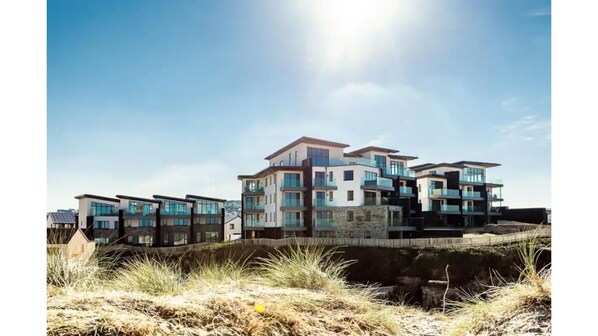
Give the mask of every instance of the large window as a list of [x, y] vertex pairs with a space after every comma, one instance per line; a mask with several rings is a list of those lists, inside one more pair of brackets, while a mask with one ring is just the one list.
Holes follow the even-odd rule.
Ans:
[[94, 229], [109, 229], [109, 221], [94, 221], [93, 224]]
[[315, 166], [328, 166], [329, 164], [329, 151], [328, 149], [324, 149], [309, 147], [307, 147], [307, 157], [312, 159], [312, 165]]
[[176, 245], [183, 245], [187, 244], [188, 238], [188, 234], [186, 233], [175, 233], [174, 236], [174, 240], [173, 244]]
[[108, 204], [96, 202], [91, 202], [91, 215], [94, 216], [111, 215], [115, 215], [117, 214], [117, 210], [116, 206]]
[[365, 174], [365, 181], [369, 181], [376, 180], [378, 176], [378, 174], [374, 172], [370, 172], [366, 171]]
[[144, 215], [153, 214], [154, 212], [153, 204], [149, 203], [134, 201], [129, 201], [129, 203], [128, 212], [132, 214], [140, 214]]
[[185, 215], [189, 214], [188, 208], [188, 204], [187, 203], [172, 201], [166, 200], [165, 199], [163, 208], [164, 210], [164, 214], [167, 215]]
[[189, 222], [187, 218], [175, 218], [174, 221], [174, 225], [177, 226], [185, 226], [189, 224]]
[[344, 181], [353, 181], [354, 179], [354, 177], [353, 170], [347, 170], [345, 171], [344, 172]]
[[292, 173], [284, 173], [284, 184], [282, 184], [286, 187], [299, 187], [301, 186], [300, 181], [300, 174]]
[[464, 172], [464, 174], [466, 177], [468, 181], [477, 182], [483, 182], [485, 181], [484, 176], [484, 169], [467, 167]]
[[205, 224], [220, 224], [220, 218], [218, 217], [209, 217], [205, 218]]
[[393, 175], [400, 175], [400, 172], [404, 170], [404, 163], [400, 161], [390, 161], [390, 174]]
[[97, 237], [93, 239], [95, 240], [96, 245], [106, 245], [110, 243], [110, 239], [107, 237]]
[[219, 240], [219, 233], [217, 232], [206, 232], [205, 234], [206, 238], [206, 242], [218, 242]]
[[326, 176], [325, 172], [315, 172], [315, 178], [314, 185], [317, 186], [325, 186], [326, 184]]
[[152, 227], [153, 225], [153, 220], [149, 219], [140, 219], [139, 222], [139, 227]]
[[375, 155], [374, 157], [376, 164], [377, 167], [381, 169], [384, 173], [386, 170], [386, 158], [385, 156]]

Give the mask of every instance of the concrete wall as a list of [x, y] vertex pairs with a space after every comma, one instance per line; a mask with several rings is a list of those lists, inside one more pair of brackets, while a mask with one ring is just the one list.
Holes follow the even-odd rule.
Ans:
[[[361, 206], [359, 207], [339, 207], [331, 210], [334, 222], [337, 229], [336, 233], [336, 237], [341, 238], [365, 238], [367, 232], [371, 238], [384, 239], [388, 237], [389, 210], [402, 211], [402, 208], [398, 206]], [[353, 221], [347, 221], [347, 215], [348, 211], [353, 211]], [[370, 221], [366, 220], [365, 215], [366, 210], [370, 212]], [[402, 217], [402, 213], [398, 216]]]

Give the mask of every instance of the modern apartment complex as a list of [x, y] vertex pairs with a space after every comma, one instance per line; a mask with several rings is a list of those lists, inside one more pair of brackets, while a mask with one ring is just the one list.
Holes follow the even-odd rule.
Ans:
[[486, 223], [495, 223], [500, 213], [495, 205], [502, 200], [501, 191], [502, 183], [488, 178], [485, 169], [498, 166], [493, 163], [466, 161], [451, 163], [417, 165], [408, 169], [408, 163], [418, 157], [399, 154], [399, 150], [372, 146], [346, 152], [347, 144], [307, 137], [302, 137], [267, 156], [268, 167], [252, 175], [241, 175], [237, 177], [242, 183], [242, 229], [244, 238], [282, 238], [295, 236], [316, 237], [392, 238], [420, 237], [428, 235], [443, 235], [441, 230], [433, 233], [434, 228], [480, 226]]
[[85, 194], [74, 197], [79, 200], [78, 226], [99, 244], [121, 243], [132, 245], [159, 246], [172, 246], [203, 242], [215, 242], [222, 241], [224, 237], [224, 204], [225, 200], [201, 196], [191, 195], [181, 198], [159, 195], [154, 195], [152, 199], [121, 195], [114, 198]]
[[468, 161], [460, 161], [454, 163], [424, 164], [410, 167], [415, 171], [418, 188], [418, 199], [421, 204], [422, 214], [425, 226], [444, 226], [467, 227], [480, 226], [486, 223], [496, 223], [501, 213], [497, 206], [502, 200], [502, 181], [488, 178], [487, 169], [500, 165], [495, 163]]
[[399, 155], [399, 150], [372, 146], [345, 153], [346, 144], [307, 137], [302, 137], [266, 157], [269, 163], [268, 167], [252, 175], [241, 175], [237, 177], [242, 183], [242, 225], [244, 238], [280, 238], [296, 236], [317, 237], [391, 238], [408, 237], [417, 229], [411, 218], [420, 214], [421, 210], [417, 198], [418, 194], [415, 173], [407, 168], [408, 162], [418, 157]]

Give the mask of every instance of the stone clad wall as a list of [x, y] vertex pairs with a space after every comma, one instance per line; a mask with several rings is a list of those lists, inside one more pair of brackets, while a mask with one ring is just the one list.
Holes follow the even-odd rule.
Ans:
[[[388, 232], [387, 228], [389, 220], [389, 210], [402, 211], [402, 207], [398, 206], [360, 206], [356, 207], [338, 207], [332, 210], [334, 222], [337, 229], [336, 233], [336, 237], [341, 238], [348, 238], [352, 235], [353, 238], [365, 238], [366, 231], [370, 233], [370, 238], [383, 239], [388, 238]], [[353, 221], [347, 221], [347, 212], [353, 210]], [[365, 212], [370, 210], [370, 220], [365, 220]]]

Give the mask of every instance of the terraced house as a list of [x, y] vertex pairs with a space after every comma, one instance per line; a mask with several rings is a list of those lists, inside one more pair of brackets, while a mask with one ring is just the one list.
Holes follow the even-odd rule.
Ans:
[[155, 195], [151, 198], [145, 198], [122, 195], [118, 195], [114, 198], [86, 194], [74, 197], [79, 200], [79, 211], [78, 226], [99, 244], [119, 243], [133, 245], [156, 246], [172, 246], [203, 242], [215, 242], [222, 241], [224, 237], [224, 200], [215, 198], [193, 195], [188, 195], [184, 198], [160, 195]]
[[416, 230], [412, 217], [420, 216], [420, 206], [417, 200], [417, 189], [415, 173], [407, 168], [408, 162], [418, 157], [398, 154], [399, 150], [372, 146], [345, 153], [348, 144], [307, 137], [302, 137], [267, 156], [268, 167], [252, 175], [241, 175], [237, 177], [242, 183], [242, 225], [244, 238], [280, 238], [296, 236], [317, 237], [393, 238], [408, 237]]

